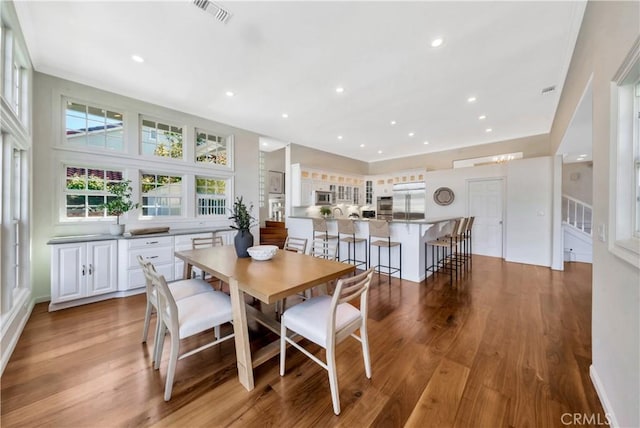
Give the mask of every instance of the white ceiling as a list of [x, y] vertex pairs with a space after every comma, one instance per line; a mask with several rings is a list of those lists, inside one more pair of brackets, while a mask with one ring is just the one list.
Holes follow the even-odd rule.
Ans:
[[[365, 161], [375, 161], [492, 142], [549, 132], [585, 8], [585, 1], [552, 2], [219, 2], [233, 15], [225, 25], [185, 0], [145, 2], [16, 1], [16, 8], [36, 70], [250, 130], [270, 138], [305, 145]], [[434, 49], [429, 45], [436, 36], [445, 38], [442, 46]], [[555, 85], [558, 90], [548, 95], [541, 95], [542, 88]], [[141, 64], [130, 60], [134, 53], [146, 60]], [[335, 92], [337, 86], [345, 87], [342, 95]], [[466, 101], [471, 95], [478, 99], [474, 104]], [[227, 97], [225, 91], [233, 91], [235, 96]]]

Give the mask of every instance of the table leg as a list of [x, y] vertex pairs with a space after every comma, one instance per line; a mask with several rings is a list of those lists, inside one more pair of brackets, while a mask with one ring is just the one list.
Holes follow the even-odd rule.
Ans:
[[192, 264], [191, 264], [186, 261], [184, 262], [183, 279], [190, 279], [192, 274]]
[[237, 280], [230, 278], [229, 282], [230, 294], [233, 314], [235, 341], [236, 355], [239, 381], [249, 391], [254, 389], [254, 383], [252, 361], [249, 342], [248, 331], [247, 317], [244, 299], [244, 292], [239, 289]]

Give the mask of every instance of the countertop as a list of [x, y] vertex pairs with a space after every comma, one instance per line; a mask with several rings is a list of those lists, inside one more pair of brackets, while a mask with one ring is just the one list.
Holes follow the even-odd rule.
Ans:
[[118, 236], [107, 234], [78, 235], [54, 237], [46, 243], [49, 245], [73, 243], [97, 241], [129, 239], [151, 237], [157, 237], [183, 235], [191, 234], [229, 231], [233, 229], [229, 228], [177, 228], [175, 229], [170, 229], [168, 232], [143, 235], [130, 235], [126, 231], [124, 235]]
[[[451, 221], [457, 219], [461, 217], [444, 217], [440, 218], [429, 218], [417, 220], [392, 220], [388, 222], [394, 223], [427, 224], [436, 224], [442, 222]], [[299, 219], [308, 219], [317, 218], [319, 217], [305, 216], [291, 216], [288, 218]], [[356, 221], [368, 222], [373, 219], [358, 218], [354, 219], [345, 217], [339, 219], [350, 219]], [[325, 219], [328, 221], [334, 221], [339, 218], [330, 218]]]

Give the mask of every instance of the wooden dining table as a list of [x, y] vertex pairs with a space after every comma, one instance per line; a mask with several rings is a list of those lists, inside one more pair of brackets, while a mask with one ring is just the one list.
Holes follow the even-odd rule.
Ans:
[[184, 278], [190, 278], [194, 266], [229, 284], [232, 307], [239, 382], [248, 390], [252, 390], [254, 386], [253, 368], [265, 362], [279, 353], [279, 340], [274, 341], [254, 352], [252, 357], [249, 342], [248, 315], [273, 332], [280, 335], [280, 325], [273, 315], [269, 316], [251, 306], [245, 304], [245, 295], [249, 295], [267, 304], [272, 304], [282, 299], [310, 288], [339, 278], [355, 271], [355, 266], [335, 261], [328, 260], [279, 249], [272, 259], [264, 261], [258, 261], [251, 258], [238, 258], [232, 245], [174, 252], [176, 256], [184, 261]]

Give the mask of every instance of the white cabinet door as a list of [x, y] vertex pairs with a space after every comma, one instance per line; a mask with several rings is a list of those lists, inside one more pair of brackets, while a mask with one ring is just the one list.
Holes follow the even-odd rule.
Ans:
[[86, 296], [86, 276], [88, 272], [86, 264], [86, 244], [82, 243], [74, 244], [63, 244], [52, 246], [52, 260], [51, 297], [52, 303], [78, 299]]
[[86, 244], [88, 282], [87, 283], [87, 295], [91, 296], [117, 291], [117, 242], [115, 241], [106, 241], [90, 242]]
[[314, 195], [313, 185], [313, 181], [309, 179], [301, 179], [301, 183], [300, 206], [310, 206], [315, 204]]

